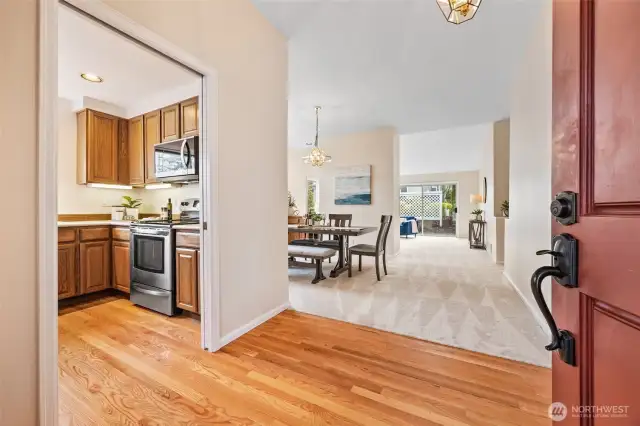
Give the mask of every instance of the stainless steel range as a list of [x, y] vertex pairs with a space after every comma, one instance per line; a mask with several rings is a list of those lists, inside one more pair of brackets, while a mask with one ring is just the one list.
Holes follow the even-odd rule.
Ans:
[[143, 220], [132, 223], [130, 235], [131, 257], [131, 287], [130, 300], [136, 304], [170, 316], [177, 314], [180, 310], [176, 308], [175, 245], [175, 225], [199, 224], [199, 209], [192, 208], [194, 203], [199, 208], [199, 200], [191, 199], [181, 203], [181, 209], [185, 203], [190, 203], [191, 207], [186, 214], [181, 213], [181, 219], [176, 221], [162, 220]]

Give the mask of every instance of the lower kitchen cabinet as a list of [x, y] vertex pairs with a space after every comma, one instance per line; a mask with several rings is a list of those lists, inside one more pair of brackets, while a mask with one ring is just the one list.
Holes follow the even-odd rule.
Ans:
[[62, 243], [58, 244], [58, 299], [64, 299], [77, 295], [77, 270], [76, 266], [77, 250], [76, 244], [72, 242], [73, 243]]
[[116, 241], [114, 240], [112, 244], [112, 271], [113, 287], [118, 290], [128, 293], [130, 293], [130, 246], [129, 242], [123, 241]]
[[176, 248], [176, 303], [177, 307], [195, 313], [199, 313], [199, 298], [198, 293], [199, 289], [198, 282], [198, 263], [199, 251], [191, 248]]
[[104, 241], [98, 241], [84, 242], [80, 243], [80, 289], [82, 294], [90, 293], [106, 289], [110, 287], [110, 270], [111, 266], [110, 257], [110, 250], [111, 242], [108, 240]]

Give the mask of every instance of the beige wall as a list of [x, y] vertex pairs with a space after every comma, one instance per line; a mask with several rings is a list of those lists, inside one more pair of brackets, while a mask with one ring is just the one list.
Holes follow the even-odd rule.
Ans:
[[[151, 0], [147, 1], [107, 1], [113, 8], [189, 52], [218, 72], [219, 124], [217, 131], [219, 143], [219, 201], [221, 304], [221, 331], [223, 335], [230, 333], [277, 307], [288, 302], [288, 284], [286, 263], [282, 254], [286, 249], [287, 145], [287, 41], [248, 0], [210, 0], [206, 1]], [[257, 231], [252, 225], [257, 222], [262, 224]], [[248, 201], [256, 208], [246, 208]], [[177, 22], [189, 23], [186, 27]]]
[[0, 169], [0, 180], [3, 184], [2, 198], [4, 203], [2, 218], [6, 226], [2, 227], [0, 242], [0, 262], [2, 295], [0, 299], [0, 400], [0, 425], [35, 426], [37, 417], [37, 322], [36, 285], [37, 262], [36, 257], [37, 233], [37, 151], [36, 147], [37, 115], [37, 2], [33, 0], [1, 0], [0, 5], [0, 51], [3, 57], [0, 72], [0, 145], [2, 149], [3, 165]]
[[[322, 139], [321, 146], [329, 154], [333, 156], [333, 161], [318, 169], [303, 163], [302, 157], [308, 153], [309, 149], [289, 149], [289, 189], [298, 202], [298, 207], [302, 214], [306, 213], [306, 179], [315, 179], [319, 181], [319, 212], [324, 214], [335, 213], [353, 213], [353, 225], [378, 225], [382, 214], [393, 214], [394, 218], [387, 245], [394, 254], [399, 251], [399, 204], [398, 157], [398, 136], [393, 128], [383, 128], [378, 130]], [[363, 165], [372, 165], [372, 204], [367, 206], [339, 206], [334, 204], [334, 179], [338, 168], [348, 166], [360, 166]], [[374, 244], [376, 237], [376, 233], [356, 238], [354, 243]]]
[[[551, 191], [551, 98], [552, 22], [551, 1], [546, 0], [543, 13], [536, 27], [512, 85], [511, 106], [510, 185], [510, 217], [506, 224], [505, 274], [519, 291], [538, 319], [540, 323], [544, 322], [532, 296], [530, 288], [530, 278], [535, 269], [543, 265], [548, 264], [549, 260], [535, 254], [536, 250], [550, 247], [551, 229], [551, 217], [548, 209], [552, 198]], [[544, 295], [550, 307], [551, 288], [548, 284], [543, 287]]]
[[470, 194], [476, 194], [479, 177], [479, 171], [460, 171], [458, 172], [422, 174], [414, 175], [404, 175], [400, 176], [400, 185], [413, 184], [436, 183], [446, 183], [457, 182], [458, 186], [457, 188], [458, 200], [457, 199], [458, 210], [456, 236], [460, 238], [468, 238], [468, 224], [471, 210], [476, 207], [470, 203]]

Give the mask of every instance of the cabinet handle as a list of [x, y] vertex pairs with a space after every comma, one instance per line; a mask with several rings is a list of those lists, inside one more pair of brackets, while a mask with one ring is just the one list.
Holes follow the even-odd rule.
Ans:
[[155, 296], [165, 296], [165, 293], [158, 291], [149, 290], [137, 287], [136, 286], [136, 291], [138, 291], [144, 294]]

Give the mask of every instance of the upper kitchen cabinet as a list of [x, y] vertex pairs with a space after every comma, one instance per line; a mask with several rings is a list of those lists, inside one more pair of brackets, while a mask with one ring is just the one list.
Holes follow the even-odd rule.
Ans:
[[162, 131], [161, 136], [161, 141], [163, 142], [175, 140], [180, 138], [180, 104], [175, 104], [161, 109], [161, 127]]
[[195, 97], [180, 103], [180, 134], [182, 138], [187, 137], [199, 135], [198, 120], [198, 98]]
[[145, 153], [145, 183], [151, 183], [156, 182], [155, 174], [154, 153], [154, 146], [161, 142], [161, 117], [160, 110], [157, 110], [143, 115], [143, 126]]
[[129, 119], [128, 139], [129, 137], [129, 183], [132, 185], [140, 185], [145, 183], [145, 159], [144, 132], [144, 120], [142, 115]]
[[119, 184], [119, 157], [120, 153], [119, 134], [119, 124], [120, 118], [93, 110], [86, 109], [77, 113], [78, 156], [77, 179], [79, 184], [95, 183], [112, 184]]

